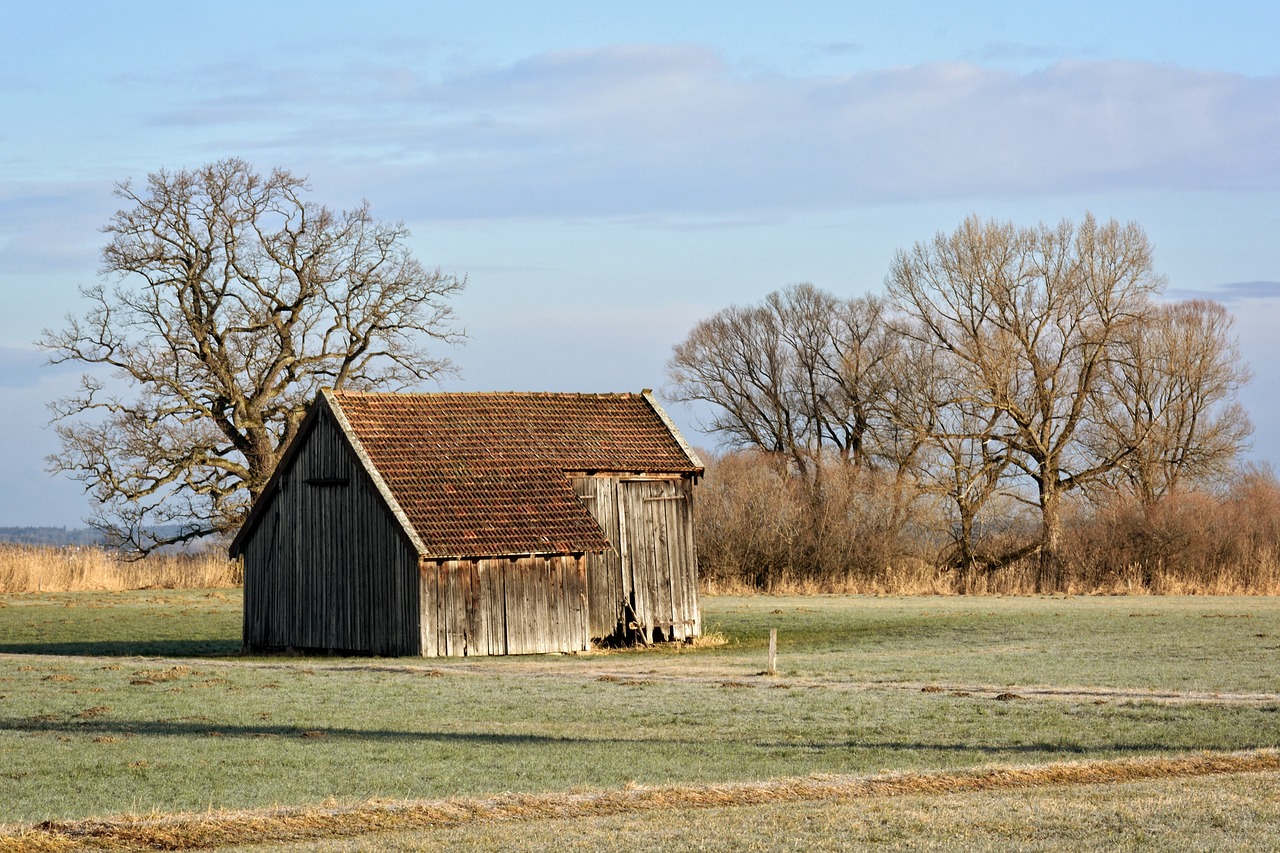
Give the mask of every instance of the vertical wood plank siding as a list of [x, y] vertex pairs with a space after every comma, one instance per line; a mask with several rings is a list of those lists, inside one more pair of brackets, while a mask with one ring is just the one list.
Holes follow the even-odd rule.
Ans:
[[586, 555], [591, 637], [602, 639], [625, 631], [621, 622], [629, 607], [645, 643], [655, 641], [655, 628], [665, 640], [687, 640], [702, 634], [697, 597], [697, 575], [692, 522], [692, 482], [687, 479], [638, 479], [600, 476], [575, 478], [574, 488], [601, 526], [614, 548], [601, 555]]
[[597, 639], [609, 637], [617, 632], [624, 617], [623, 606], [630, 598], [630, 584], [625, 584], [622, 570], [617, 493], [618, 479], [611, 477], [580, 477], [573, 480], [575, 490], [600, 526], [613, 547], [601, 554], [587, 554], [586, 561], [590, 637]]
[[244, 642], [249, 649], [288, 649], [395, 655], [420, 654], [418, 558], [330, 416], [322, 412], [306, 435], [289, 471], [284, 472], [243, 549], [245, 571]]
[[587, 591], [585, 559], [572, 555], [484, 559], [422, 560], [420, 578], [424, 617], [421, 623], [421, 647], [425, 656], [461, 656], [569, 652], [587, 650], [590, 645], [587, 617]]

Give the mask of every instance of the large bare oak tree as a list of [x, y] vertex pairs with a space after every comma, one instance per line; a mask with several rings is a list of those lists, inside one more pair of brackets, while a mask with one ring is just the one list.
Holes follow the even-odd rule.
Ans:
[[405, 226], [376, 220], [366, 204], [341, 213], [308, 200], [306, 180], [279, 169], [263, 176], [242, 160], [228, 159], [189, 171], [152, 173], [142, 188], [124, 181], [115, 190], [124, 205], [103, 229], [111, 239], [102, 252], [104, 282], [81, 289], [89, 306], [82, 316], [69, 315], [62, 330], [45, 330], [40, 341], [54, 363], [80, 363], [99, 370], [83, 375], [79, 391], [52, 405], [62, 450], [49, 459], [51, 468], [77, 478], [100, 504], [90, 522], [119, 544], [141, 551], [235, 529], [298, 428], [307, 405], [320, 388], [405, 388], [446, 375], [453, 367], [426, 347], [461, 340], [449, 302], [466, 284], [462, 278], [425, 268], [409, 251]]

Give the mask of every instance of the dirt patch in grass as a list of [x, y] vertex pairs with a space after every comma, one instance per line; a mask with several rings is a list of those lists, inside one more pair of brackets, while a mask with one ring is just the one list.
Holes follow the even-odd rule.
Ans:
[[100, 716], [107, 713], [112, 709], [108, 706], [94, 706], [81, 711], [74, 715], [78, 719], [89, 719]]
[[376, 832], [464, 826], [489, 821], [589, 818], [636, 812], [796, 802], [852, 800], [927, 794], [948, 794], [1274, 771], [1280, 769], [1280, 751], [1269, 749], [1234, 753], [1062, 763], [1034, 766], [1001, 766], [954, 772], [885, 774], [873, 776], [822, 775], [730, 784], [668, 786], [629, 786], [620, 790], [542, 794], [506, 794], [488, 798], [460, 798], [423, 802], [367, 802], [351, 806], [302, 808], [43, 823], [31, 828], [12, 828], [0, 835], [0, 851], [133, 850], [195, 850], [231, 845], [352, 837]]

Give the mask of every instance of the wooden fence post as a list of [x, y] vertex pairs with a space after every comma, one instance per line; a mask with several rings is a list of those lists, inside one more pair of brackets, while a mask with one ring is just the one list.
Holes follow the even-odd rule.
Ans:
[[776, 661], [777, 645], [777, 627], [770, 628], [767, 670], [766, 671], [768, 675], [777, 675]]

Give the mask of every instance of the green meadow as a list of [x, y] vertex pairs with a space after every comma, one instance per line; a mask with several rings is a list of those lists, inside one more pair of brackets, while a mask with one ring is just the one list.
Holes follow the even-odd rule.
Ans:
[[[1257, 750], [1280, 746], [1280, 604], [1269, 598], [712, 597], [703, 601], [706, 644], [651, 649], [495, 659], [256, 658], [239, 654], [240, 605], [238, 590], [9, 595], [0, 599], [0, 820], [12, 833], [46, 820], [285, 806], [339, 806], [374, 800], [431, 800], [501, 794], [624, 790], [635, 786], [702, 785], [830, 774], [884, 774]], [[1080, 788], [893, 799], [876, 830], [856, 804], [816, 803], [664, 813], [663, 832], [686, 823], [707, 849], [742, 849], [755, 839], [766, 849], [810, 849], [884, 834], [925, 844], [939, 826], [939, 838], [1017, 841], [1021, 811], [1045, 797], [1036, 824], [1051, 844], [1052, 826], [1079, 814], [1080, 827], [1109, 826], [1106, 809], [1123, 802], [1133, 818], [1093, 836], [1100, 850], [1162, 811], [1179, 817], [1159, 822], [1166, 835], [1208, 820], [1204, 802], [1246, 812], [1229, 835], [1203, 837], [1245, 847], [1278, 828], [1275, 775], [1231, 777]], [[379, 838], [388, 849], [417, 849], [417, 843], [504, 848], [532, 842], [543, 831], [604, 849], [616, 826], [645, 825], [644, 814], [579, 821], [573, 831], [539, 820], [522, 830], [486, 826]], [[778, 673], [765, 674], [769, 628], [778, 629]], [[368, 849], [336, 838], [331, 849]]]

